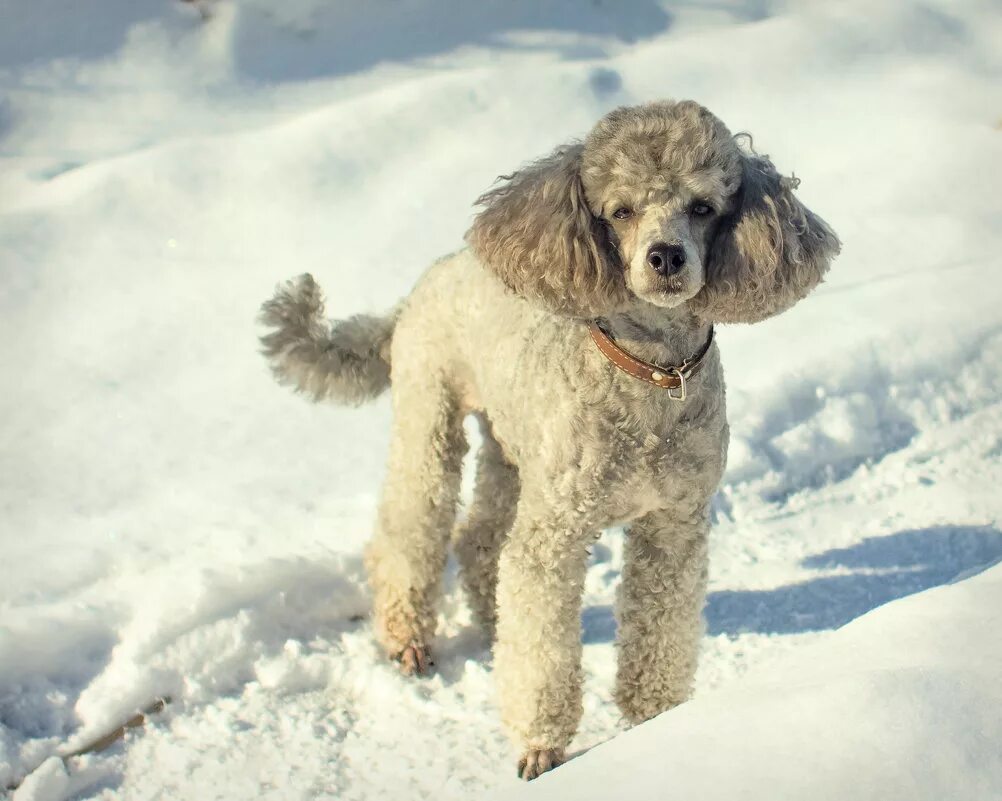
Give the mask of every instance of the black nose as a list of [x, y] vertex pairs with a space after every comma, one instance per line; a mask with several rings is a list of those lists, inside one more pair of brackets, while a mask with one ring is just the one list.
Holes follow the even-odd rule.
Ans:
[[686, 263], [686, 256], [684, 247], [678, 244], [655, 243], [649, 250], [647, 256], [647, 262], [659, 275], [668, 276], [678, 273]]

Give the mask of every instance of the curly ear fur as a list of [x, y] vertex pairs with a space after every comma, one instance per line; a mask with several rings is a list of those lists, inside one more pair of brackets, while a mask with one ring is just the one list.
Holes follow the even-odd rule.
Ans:
[[628, 297], [615, 249], [609, 246], [607, 228], [590, 211], [579, 174], [583, 145], [574, 145], [558, 149], [551, 155], [505, 178], [506, 183], [483, 194], [476, 203], [486, 207], [476, 218], [466, 238], [480, 261], [495, 273], [507, 287], [524, 297], [555, 312], [571, 316], [591, 317], [609, 313], [626, 302]]
[[703, 320], [719, 322], [755, 322], [784, 311], [806, 296], [823, 278], [840, 247], [839, 240], [830, 227], [795, 198], [793, 192], [800, 181], [781, 176], [767, 157], [745, 155], [738, 208], [732, 216], [722, 221], [710, 250], [705, 286], [690, 303], [691, 310]]

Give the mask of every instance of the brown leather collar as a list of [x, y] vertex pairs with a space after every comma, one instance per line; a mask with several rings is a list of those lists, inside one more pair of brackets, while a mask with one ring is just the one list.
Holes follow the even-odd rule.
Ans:
[[673, 400], [684, 401], [686, 397], [686, 381], [698, 372], [713, 342], [714, 332], [712, 325], [706, 342], [694, 356], [685, 360], [681, 366], [664, 367], [637, 359], [617, 345], [613, 339], [602, 327], [598, 320], [589, 322], [590, 333], [599, 350], [616, 367], [630, 375], [653, 385], [668, 390], [668, 396]]

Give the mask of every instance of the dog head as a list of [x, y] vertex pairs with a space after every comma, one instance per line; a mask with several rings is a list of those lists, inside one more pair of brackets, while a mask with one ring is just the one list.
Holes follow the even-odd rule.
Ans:
[[510, 176], [478, 200], [484, 207], [467, 236], [479, 259], [514, 291], [556, 313], [589, 318], [627, 310], [640, 303], [669, 310], [687, 304], [692, 313], [707, 321], [752, 322], [780, 312], [806, 295], [822, 278], [840, 245], [831, 229], [792, 195], [797, 182], [780, 176], [767, 158], [744, 152], [723, 123], [694, 101], [662, 102], [617, 109], [599, 121], [583, 143], [570, 145]]

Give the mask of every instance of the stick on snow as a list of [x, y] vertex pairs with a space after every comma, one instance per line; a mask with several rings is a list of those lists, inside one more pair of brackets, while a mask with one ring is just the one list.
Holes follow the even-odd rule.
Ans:
[[[148, 716], [160, 713], [171, 700], [168, 695], [155, 700], [145, 708], [128, 719], [118, 727], [76, 749], [61, 755], [64, 765], [69, 769], [69, 760], [74, 758], [93, 753], [98, 753], [105, 750], [123, 738], [129, 730], [141, 727], [146, 723]], [[18, 788], [27, 776], [35, 771], [31, 770], [22, 779], [7, 785], [6, 790], [12, 791]]]

